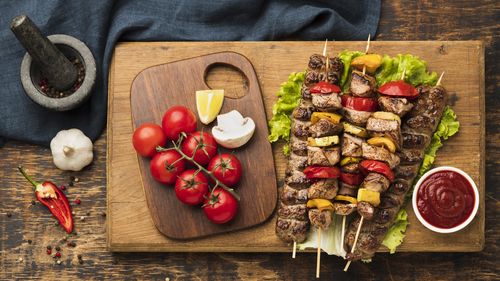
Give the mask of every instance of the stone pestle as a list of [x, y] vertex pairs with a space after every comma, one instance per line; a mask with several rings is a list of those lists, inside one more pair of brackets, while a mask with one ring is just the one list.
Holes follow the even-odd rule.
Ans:
[[31, 56], [35, 64], [37, 64], [42, 74], [55, 89], [62, 91], [71, 88], [74, 84], [77, 78], [77, 71], [72, 63], [68, 59], [47, 37], [43, 36], [39, 29], [31, 20], [27, 15], [21, 15], [14, 18], [11, 23], [10, 28], [20, 42]]

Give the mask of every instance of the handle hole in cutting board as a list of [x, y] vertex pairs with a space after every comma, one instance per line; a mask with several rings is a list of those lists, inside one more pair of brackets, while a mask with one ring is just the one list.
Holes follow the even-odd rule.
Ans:
[[205, 82], [210, 89], [225, 89], [225, 97], [229, 98], [238, 99], [244, 97], [248, 93], [248, 89], [249, 85], [248, 78], [243, 74], [241, 70], [231, 65], [222, 63], [216, 63], [208, 66], [205, 72], [204, 78]]

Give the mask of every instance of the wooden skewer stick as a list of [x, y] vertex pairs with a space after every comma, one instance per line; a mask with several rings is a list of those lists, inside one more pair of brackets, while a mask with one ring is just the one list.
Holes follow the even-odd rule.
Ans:
[[318, 237], [317, 252], [317, 257], [316, 274], [316, 278], [319, 278], [320, 276], [320, 267], [321, 249], [321, 230], [322, 229], [318, 228], [318, 232], [317, 239]]
[[323, 50], [323, 56], [326, 56], [327, 47], [328, 39], [326, 39]]
[[368, 53], [369, 47], [370, 49], [370, 44], [371, 34], [369, 34], [368, 37], [367, 44], [365, 52], [365, 54]]
[[441, 84], [441, 82], [445, 72], [442, 72], [442, 73], [439, 78], [436, 84], [436, 86], [442, 85]]
[[297, 242], [295, 241], [294, 240], [292, 254], [292, 258], [295, 259], [296, 255]]
[[[344, 215], [342, 221], [342, 226], [341, 233], [342, 233], [341, 240], [341, 244], [343, 248], [344, 246], [344, 237], [345, 233], [346, 217], [348, 216]], [[344, 258], [345, 260], [345, 257]]]
[[[361, 219], [356, 233], [355, 238], [353, 245], [351, 249], [351, 253], [353, 253], [355, 250], [356, 245], [359, 237], [360, 231], [361, 230], [364, 219], [364, 217], [361, 217]], [[344, 269], [344, 271], [345, 273], [348, 269], [350, 265], [351, 261], [350, 262], [349, 260]]]

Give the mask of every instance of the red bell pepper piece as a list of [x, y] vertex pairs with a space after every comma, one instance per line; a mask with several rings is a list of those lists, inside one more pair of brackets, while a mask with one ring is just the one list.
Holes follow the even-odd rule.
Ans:
[[350, 185], [355, 186], [356, 186], [360, 185], [363, 181], [364, 177], [359, 173], [346, 173], [342, 172], [339, 179], [343, 182]]
[[385, 84], [381, 86], [378, 90], [379, 93], [387, 96], [398, 97], [402, 97], [410, 99], [414, 99], [414, 98], [418, 97], [419, 94], [415, 87], [414, 87], [410, 84], [407, 83], [402, 80], [398, 81], [392, 81]]
[[375, 172], [383, 175], [387, 178], [392, 182], [394, 179], [394, 174], [390, 168], [386, 163], [374, 160], [364, 160], [360, 162], [359, 167], [362, 173], [366, 175], [370, 172]]
[[378, 104], [376, 100], [372, 98], [356, 97], [349, 96], [344, 94], [341, 98], [341, 102], [343, 107], [360, 111], [375, 112], [378, 108]]
[[73, 229], [74, 225], [73, 219], [69, 202], [67, 198], [63, 192], [52, 182], [46, 181], [42, 183], [34, 181], [24, 170], [22, 166], [17, 167], [21, 173], [35, 188], [35, 193], [38, 201], [48, 208], [51, 213], [57, 219], [59, 223], [64, 229], [67, 233], [71, 233]]
[[304, 173], [308, 179], [322, 179], [333, 178], [337, 178], [339, 177], [341, 173], [339, 168], [337, 167], [312, 166], [309, 166], [303, 170]]
[[339, 93], [341, 92], [341, 88], [336, 85], [329, 83], [325, 81], [321, 81], [317, 83], [310, 88], [310, 93], [313, 94], [322, 94]]

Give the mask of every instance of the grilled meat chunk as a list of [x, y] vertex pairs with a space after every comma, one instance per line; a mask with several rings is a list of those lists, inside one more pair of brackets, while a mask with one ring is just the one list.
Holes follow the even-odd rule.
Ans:
[[303, 172], [295, 170], [286, 171], [289, 173], [287, 175], [286, 173], [285, 183], [292, 187], [300, 189], [303, 188], [307, 188], [308, 184], [309, 186], [310, 181]]
[[281, 193], [281, 201], [285, 204], [289, 205], [300, 204], [306, 204], [307, 200], [307, 188], [301, 189], [296, 189], [289, 186], [285, 184]]
[[422, 150], [418, 149], [405, 149], [398, 153], [398, 157], [399, 156], [401, 161], [399, 162], [402, 164], [416, 164], [416, 163], [420, 164], [420, 163], [423, 159], [424, 152]]
[[380, 108], [384, 111], [391, 112], [401, 117], [402, 117], [412, 109], [413, 105], [413, 104], [408, 101], [408, 99], [404, 98], [400, 98], [384, 96], [379, 96], [378, 101]]
[[315, 107], [321, 111], [332, 111], [340, 109], [342, 107], [341, 102], [341, 100], [339, 94], [335, 93], [332, 93], [328, 94], [312, 94], [312, 103]]
[[310, 120], [311, 116], [315, 109], [311, 102], [307, 100], [302, 100], [298, 107], [295, 108], [292, 114], [293, 118], [303, 121], [308, 121]]
[[371, 96], [374, 91], [374, 90], [376, 83], [375, 78], [367, 74], [363, 74], [362, 72], [355, 70], [353, 72], [352, 70], [351, 78], [350, 91], [354, 96], [363, 97], [367, 97]]
[[332, 199], [337, 195], [338, 189], [338, 183], [337, 179], [322, 179], [318, 181], [311, 184], [308, 190], [308, 199], [327, 199], [331, 200]]
[[408, 180], [412, 180], [413, 179], [417, 176], [420, 165], [420, 163], [415, 163], [417, 164], [407, 165], [399, 165], [399, 166], [395, 168], [394, 173], [395, 171], [395, 177]]
[[309, 69], [315, 70], [319, 70], [323, 68], [325, 65], [326, 61], [326, 57], [318, 54], [314, 54], [310, 56], [308, 64]]
[[332, 216], [332, 212], [325, 210], [321, 211], [317, 209], [310, 209], [309, 212], [309, 219], [312, 225], [319, 229], [321, 229], [325, 230], [329, 227], [331, 223], [333, 218]]
[[377, 132], [395, 131], [399, 131], [400, 129], [400, 124], [398, 121], [394, 120], [379, 119], [379, 118], [370, 117], [367, 121], [366, 125], [366, 129], [370, 131]]
[[340, 182], [340, 188], [338, 192], [338, 196], [339, 195], [351, 196], [355, 198], [357, 197], [357, 191], [358, 187], [347, 184], [343, 182]]
[[390, 192], [397, 195], [403, 195], [409, 190], [411, 186], [411, 182], [410, 181], [398, 178], [396, 178], [389, 188], [389, 192]]
[[359, 164], [357, 163], [350, 163], [352, 164], [345, 165], [341, 167], [341, 171], [347, 173], [359, 173]]
[[309, 221], [302, 221], [291, 219], [283, 219], [278, 217], [275, 230], [278, 237], [286, 242], [291, 242], [295, 241], [295, 242], [299, 243], [303, 242], [306, 238], [309, 225]]
[[407, 132], [407, 131], [403, 129], [402, 135], [403, 139], [403, 147], [408, 149], [412, 149], [413, 148], [422, 150], [423, 149], [430, 143], [430, 138], [428, 135], [416, 133]]
[[[447, 96], [446, 91], [442, 86], [437, 86], [432, 88], [426, 87], [418, 87], [417, 90], [419, 90], [420, 94], [414, 106], [414, 109], [410, 112], [409, 116], [412, 117], [421, 116], [425, 116], [431, 118], [435, 121], [439, 121], [446, 105], [447, 100]], [[436, 130], [432, 127], [432, 131]]]
[[312, 70], [308, 70], [305, 75], [304, 81], [304, 85], [307, 87], [310, 87], [322, 80], [322, 78], [325, 76], [320, 71]]
[[334, 147], [326, 148], [314, 147], [308, 146], [308, 165], [332, 166], [336, 165], [340, 159], [340, 147]]
[[297, 155], [303, 156], [307, 156], [307, 141], [302, 139], [297, 138], [292, 136], [290, 140], [290, 148], [293, 153]]
[[358, 137], [350, 135], [351, 134], [345, 133], [343, 134], [342, 143], [342, 156], [361, 157], [362, 155], [362, 144], [364, 140]]
[[294, 120], [292, 129], [294, 136], [296, 136], [298, 138], [305, 139], [308, 137], [309, 133], [309, 128], [310, 122], [308, 121], [304, 121]]
[[384, 176], [380, 174], [376, 173], [368, 173], [368, 174], [365, 178], [362, 184], [362, 187], [379, 193], [385, 192], [389, 187], [390, 183], [388, 179]]
[[371, 112], [364, 111], [360, 111], [344, 107], [343, 110], [343, 115], [346, 120], [351, 123], [360, 126], [364, 127], [366, 124], [369, 117], [370, 119], [371, 113]]
[[375, 212], [375, 208], [369, 203], [367, 202], [361, 201], [357, 203], [357, 207], [358, 213], [362, 216], [367, 220], [371, 220], [372, 219]]
[[292, 219], [302, 221], [307, 221], [307, 218], [308, 210], [305, 204], [287, 205], [286, 205], [282, 203], [281, 202], [280, 207], [278, 210], [278, 217], [284, 219]]
[[344, 65], [342, 61], [341, 61], [339, 57], [329, 58], [329, 64], [327, 74], [327, 81], [332, 84], [339, 85], [341, 76], [344, 70]]
[[336, 135], [340, 134], [343, 129], [343, 125], [334, 123], [326, 119], [320, 119], [319, 121], [309, 127], [310, 136], [315, 138], [320, 137]]
[[356, 204], [340, 202], [335, 202], [333, 203], [334, 207], [334, 210], [335, 214], [345, 216], [349, 215], [355, 211], [357, 206]]
[[311, 98], [310, 87], [306, 86], [306, 84], [304, 83], [301, 89], [301, 95], [303, 100], [311, 100], [312, 96]]
[[367, 159], [382, 161], [387, 163], [390, 167], [392, 169], [398, 165], [400, 161], [399, 157], [395, 154], [390, 152], [384, 148], [382, 147], [373, 146], [366, 143], [362, 144], [363, 157]]
[[286, 174], [290, 174], [292, 172], [290, 171], [296, 170], [301, 171], [306, 167], [307, 163], [307, 156], [301, 156], [291, 152], [287, 167]]

